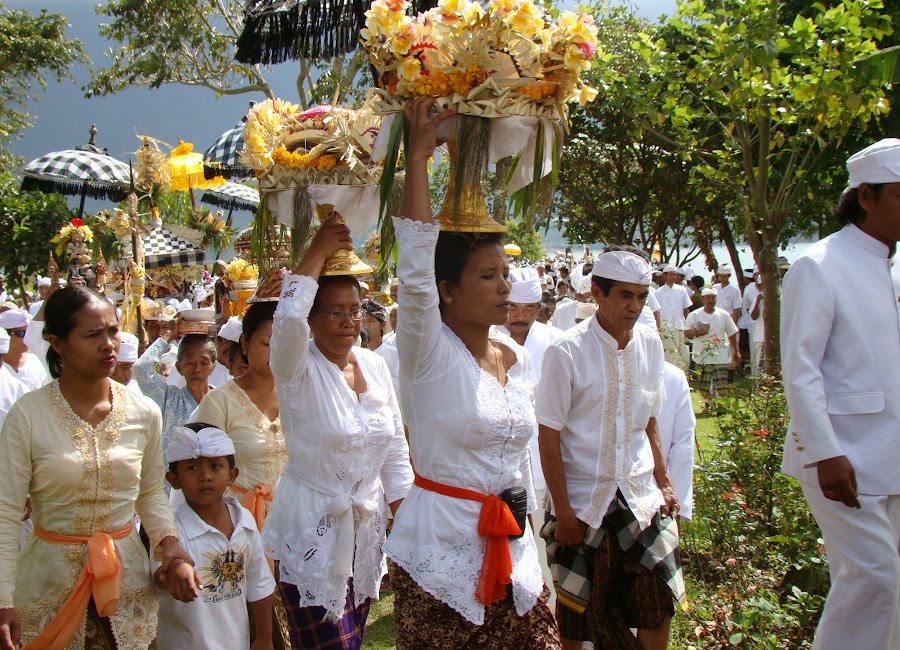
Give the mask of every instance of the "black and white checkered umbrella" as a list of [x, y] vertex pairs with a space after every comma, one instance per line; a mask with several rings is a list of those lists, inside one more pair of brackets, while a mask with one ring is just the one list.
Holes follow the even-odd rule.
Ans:
[[230, 210], [236, 209], [240, 210], [255, 211], [259, 203], [259, 194], [258, 190], [239, 183], [227, 182], [224, 186], [214, 189], [208, 190], [201, 196], [201, 202], [215, 205]]
[[145, 260], [145, 268], [161, 268], [179, 266], [191, 266], [203, 264], [205, 260], [205, 252], [186, 239], [170, 231], [163, 225], [142, 236]]
[[97, 150], [83, 149], [70, 149], [44, 154], [25, 165], [22, 189], [29, 191], [34, 190], [49, 193], [89, 196], [93, 198], [105, 198], [116, 201], [122, 201], [131, 189], [129, 165]]
[[204, 153], [204, 174], [207, 179], [217, 176], [222, 176], [226, 178], [246, 178], [252, 175], [252, 170], [239, 163], [239, 153], [243, 148], [244, 121], [242, 120], [239, 124], [222, 134]]

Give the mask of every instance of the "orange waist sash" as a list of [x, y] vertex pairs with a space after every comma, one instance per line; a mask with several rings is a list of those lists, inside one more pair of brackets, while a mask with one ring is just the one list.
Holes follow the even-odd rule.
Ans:
[[262, 531], [264, 522], [266, 517], [267, 505], [273, 499], [271, 486], [265, 485], [258, 485], [251, 490], [239, 487], [231, 484], [230, 489], [236, 493], [242, 495], [240, 502], [242, 506], [251, 512], [257, 525], [258, 531]]
[[87, 544], [87, 560], [67, 599], [46, 628], [22, 650], [63, 650], [80, 625], [92, 595], [100, 617], [108, 617], [115, 614], [120, 591], [121, 568], [113, 541], [126, 538], [134, 529], [134, 524], [130, 523], [113, 533], [97, 532], [89, 536], [65, 535], [47, 531], [35, 525], [34, 532], [39, 539], [54, 544]]
[[503, 599], [506, 594], [506, 587], [511, 583], [512, 563], [509, 547], [508, 537], [522, 532], [507, 504], [495, 495], [486, 495], [475, 491], [439, 483], [415, 474], [414, 484], [422, 489], [453, 498], [482, 502], [478, 525], [478, 534], [487, 537], [484, 557], [475, 596], [485, 607]]

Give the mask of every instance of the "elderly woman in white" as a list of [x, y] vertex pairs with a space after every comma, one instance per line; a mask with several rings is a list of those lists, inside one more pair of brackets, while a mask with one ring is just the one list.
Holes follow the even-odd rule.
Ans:
[[274, 316], [270, 359], [289, 459], [268, 515], [262, 537], [271, 558], [277, 561], [278, 588], [287, 613], [292, 645], [297, 648], [360, 648], [370, 601], [376, 597], [387, 566], [381, 548], [385, 537], [386, 503], [395, 511], [409, 489], [413, 478], [397, 401], [385, 360], [369, 350], [353, 347], [360, 331], [362, 317], [359, 284], [352, 276], [319, 277], [326, 262], [339, 249], [353, 249], [348, 228], [331, 218], [324, 222], [307, 253], [292, 275], [285, 276], [279, 304]]

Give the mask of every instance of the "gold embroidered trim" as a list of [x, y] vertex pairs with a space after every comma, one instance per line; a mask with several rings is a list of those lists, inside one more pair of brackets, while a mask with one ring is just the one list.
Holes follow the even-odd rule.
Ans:
[[283, 473], [287, 460], [286, 446], [280, 420], [280, 416], [271, 421], [263, 414], [243, 389], [231, 380], [228, 385], [231, 392], [237, 400], [246, 415], [265, 439], [263, 451], [260, 455], [265, 480], [265, 484], [274, 488]]
[[82, 457], [83, 474], [77, 496], [77, 511], [73, 523], [73, 534], [86, 536], [109, 527], [110, 505], [115, 483], [109, 452], [119, 440], [119, 431], [125, 423], [125, 387], [115, 382], [111, 382], [112, 409], [102, 422], [94, 428], [76, 415], [60, 391], [58, 381], [54, 381], [48, 388], [49, 401], [64, 431], [68, 431]]

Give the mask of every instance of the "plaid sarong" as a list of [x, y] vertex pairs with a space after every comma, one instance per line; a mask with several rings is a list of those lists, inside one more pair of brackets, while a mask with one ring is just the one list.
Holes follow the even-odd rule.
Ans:
[[711, 393], [715, 392], [717, 388], [728, 385], [728, 364], [700, 364], [701, 371], [700, 378], [700, 389]]
[[299, 607], [299, 592], [296, 585], [279, 581], [277, 585], [279, 594], [284, 604], [292, 647], [305, 650], [359, 650], [362, 646], [362, 641], [371, 602], [369, 598], [357, 607], [354, 606], [354, 591], [351, 577], [344, 611], [341, 619], [336, 624], [326, 620], [327, 610], [323, 607], [315, 606]]
[[607, 532], [615, 535], [620, 548], [666, 582], [683, 609], [687, 611], [687, 600], [678, 545], [678, 531], [675, 517], [663, 517], [657, 512], [654, 516], [650, 526], [642, 530], [620, 491], [617, 491], [616, 497], [610, 505], [600, 528], [588, 528], [582, 546], [561, 547], [555, 540], [556, 519], [550, 512], [546, 512], [546, 521], [540, 532], [547, 543], [547, 557], [557, 594], [557, 600], [565, 606], [580, 614], [584, 612], [591, 598], [594, 569], [592, 560], [586, 553], [585, 548], [597, 549]]

